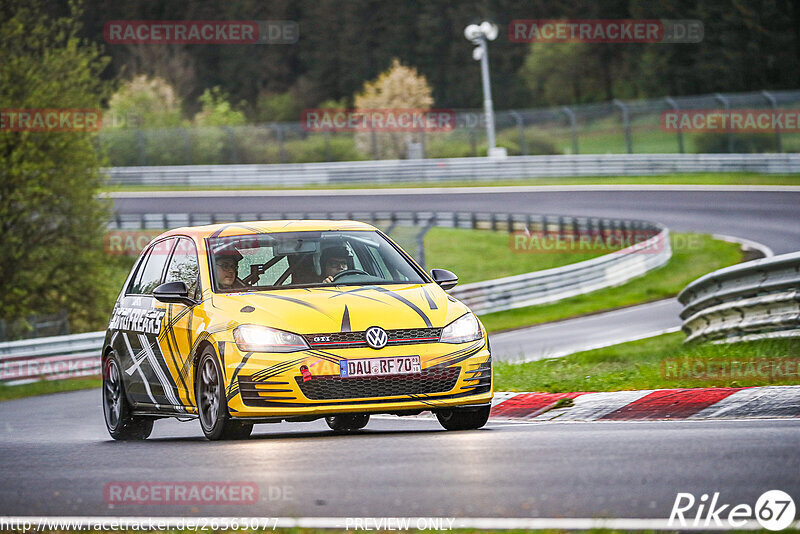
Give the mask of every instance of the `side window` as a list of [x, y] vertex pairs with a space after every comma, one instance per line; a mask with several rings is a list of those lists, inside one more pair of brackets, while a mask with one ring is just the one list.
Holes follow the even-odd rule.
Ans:
[[175, 239], [168, 239], [155, 244], [147, 253], [147, 257], [143, 259], [137, 272], [131, 284], [128, 289], [128, 294], [148, 295], [160, 284], [163, 271], [170, 252], [175, 243]]
[[181, 238], [178, 241], [167, 271], [164, 282], [182, 281], [187, 285], [190, 297], [197, 298], [197, 292], [199, 284], [199, 267], [196, 248], [194, 242], [186, 238]]
[[385, 263], [383, 258], [377, 249], [372, 247], [365, 247], [368, 253], [372, 259], [378, 270], [375, 274], [384, 278], [385, 279], [394, 279], [394, 273], [389, 269]]
[[348, 243], [348, 247], [351, 253], [353, 261], [353, 268], [360, 270], [366, 270], [364, 265], [363, 265], [360, 257], [357, 250], [354, 249], [352, 243]]

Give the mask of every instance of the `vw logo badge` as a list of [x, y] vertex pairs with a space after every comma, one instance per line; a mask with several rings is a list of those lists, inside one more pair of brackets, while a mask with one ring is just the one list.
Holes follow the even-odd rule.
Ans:
[[367, 329], [365, 333], [365, 339], [368, 346], [374, 349], [380, 349], [387, 345], [388, 340], [388, 336], [385, 330], [380, 327], [374, 326]]

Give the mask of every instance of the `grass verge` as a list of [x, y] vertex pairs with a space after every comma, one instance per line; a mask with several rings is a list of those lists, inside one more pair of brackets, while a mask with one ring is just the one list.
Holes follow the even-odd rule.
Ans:
[[547, 254], [515, 253], [510, 245], [510, 235], [506, 232], [496, 232], [489, 230], [475, 230], [444, 228], [433, 228], [425, 235], [425, 245], [426, 263], [432, 267], [438, 267], [451, 270], [457, 274], [461, 284], [487, 280], [557, 267], [590, 259], [603, 253], [571, 253]]
[[275, 190], [298, 189], [320, 190], [333, 189], [380, 189], [403, 188], [460, 187], [525, 186], [550, 185], [615, 185], [630, 184], [635, 185], [648, 184], [681, 185], [693, 184], [702, 185], [800, 185], [800, 175], [783, 175], [740, 172], [741, 173], [698, 173], [638, 176], [611, 176], [548, 178], [533, 178], [513, 180], [458, 180], [443, 182], [406, 182], [342, 184], [319, 184], [300, 187], [293, 186], [231, 185], [207, 186], [108, 186], [103, 190], [108, 193], [119, 192], [214, 190]]
[[[495, 362], [495, 391], [575, 392], [580, 391], [613, 391], [670, 388], [734, 387], [800, 384], [798, 365], [800, 358], [800, 344], [792, 340], [770, 340], [722, 345], [683, 345], [684, 333], [678, 332], [573, 354], [563, 357], [519, 364]], [[781, 362], [778, 373], [775, 366], [761, 363], [766, 360]]]
[[623, 285], [573, 297], [550, 304], [538, 305], [481, 315], [481, 319], [488, 331], [494, 332], [563, 319], [657, 300], [677, 295], [688, 283], [709, 272], [740, 262], [742, 257], [739, 245], [716, 240], [707, 235], [697, 234], [672, 234], [673, 254], [667, 264]]
[[45, 380], [14, 386], [0, 385], [0, 401], [8, 400], [38, 395], [79, 390], [100, 388], [102, 382], [100, 378], [88, 377], [90, 378], [75, 378], [64, 380], [49, 381]]

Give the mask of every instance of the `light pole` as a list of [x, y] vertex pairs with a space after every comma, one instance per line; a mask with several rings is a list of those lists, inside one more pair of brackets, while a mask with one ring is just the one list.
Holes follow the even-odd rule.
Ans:
[[478, 46], [473, 51], [473, 59], [481, 62], [481, 69], [484, 100], [484, 109], [486, 122], [488, 142], [489, 147], [488, 152], [489, 157], [506, 157], [506, 148], [497, 148], [495, 140], [495, 125], [491, 93], [487, 41], [494, 41], [498, 35], [498, 26], [485, 20], [480, 25], [472, 24], [466, 27], [464, 34], [467, 40]]

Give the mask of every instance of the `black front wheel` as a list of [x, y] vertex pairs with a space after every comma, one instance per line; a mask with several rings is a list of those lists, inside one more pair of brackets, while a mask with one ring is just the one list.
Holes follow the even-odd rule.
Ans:
[[116, 354], [112, 352], [104, 361], [102, 376], [102, 399], [105, 423], [112, 438], [116, 440], [144, 440], [151, 434], [154, 422], [152, 418], [132, 415], [130, 406], [126, 398], [120, 365]]
[[368, 424], [370, 416], [369, 414], [343, 414], [324, 417], [326, 422], [331, 429], [338, 433], [343, 433], [352, 432], [363, 428]]
[[483, 406], [474, 408], [456, 408], [436, 411], [436, 415], [439, 422], [446, 430], [469, 430], [481, 428], [487, 423], [491, 408], [491, 406]]
[[251, 435], [253, 425], [233, 420], [228, 411], [221, 371], [216, 357], [212, 349], [207, 348], [199, 359], [195, 389], [198, 413], [203, 432], [207, 439], [214, 440], [246, 439]]

